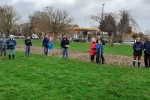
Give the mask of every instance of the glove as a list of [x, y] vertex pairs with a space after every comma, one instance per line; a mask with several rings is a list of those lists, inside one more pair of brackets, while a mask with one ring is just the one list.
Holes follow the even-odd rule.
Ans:
[[141, 48], [136, 48], [136, 51], [141, 51]]

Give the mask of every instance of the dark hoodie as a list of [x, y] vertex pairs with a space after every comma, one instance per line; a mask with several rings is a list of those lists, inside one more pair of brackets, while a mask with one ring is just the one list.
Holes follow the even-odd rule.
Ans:
[[144, 48], [144, 46], [142, 42], [135, 42], [133, 45], [133, 51], [134, 49], [133, 55], [140, 56], [142, 55], [142, 51]]

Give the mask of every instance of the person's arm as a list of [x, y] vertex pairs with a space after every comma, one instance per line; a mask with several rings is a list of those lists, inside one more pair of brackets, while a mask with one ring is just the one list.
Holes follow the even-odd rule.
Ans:
[[44, 47], [45, 38], [44, 38], [42, 43], [42, 47]]
[[25, 40], [25, 45], [27, 45], [27, 40]]
[[14, 39], [14, 45], [17, 45], [16, 41]]
[[30, 40], [31, 45], [30, 43], [31, 47], [32, 45], [32, 41]]
[[135, 43], [133, 45], [133, 50], [136, 50]]
[[63, 41], [62, 39], [60, 47], [63, 47]]

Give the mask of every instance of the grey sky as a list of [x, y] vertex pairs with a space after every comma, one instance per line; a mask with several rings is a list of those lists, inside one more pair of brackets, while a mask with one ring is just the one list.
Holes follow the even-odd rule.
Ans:
[[[34, 11], [41, 10], [45, 7], [50, 6], [52, 6], [56, 8], [65, 9], [69, 11], [69, 12], [75, 19], [73, 23], [76, 24], [77, 24], [81, 27], [90, 27], [92, 22], [87, 19], [88, 16], [94, 14], [101, 13], [103, 3], [105, 4], [104, 8], [104, 12], [112, 12], [124, 9], [130, 10], [132, 15], [135, 19], [139, 25], [139, 27], [142, 29], [139, 31], [145, 32], [145, 30], [150, 30], [150, 0], [0, 0], [0, 4], [3, 5], [5, 4], [12, 5], [16, 8], [18, 12], [22, 17], [23, 22], [24, 22], [28, 21], [28, 15], [33, 13]], [[95, 23], [93, 24], [97, 24], [99, 23]]]

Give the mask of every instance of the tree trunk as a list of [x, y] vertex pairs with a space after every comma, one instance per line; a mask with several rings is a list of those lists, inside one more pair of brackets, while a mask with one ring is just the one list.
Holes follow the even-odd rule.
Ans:
[[54, 36], [54, 43], [58, 43], [56, 41], [57, 33], [55, 33]]
[[115, 36], [116, 38], [116, 33], [114, 33], [111, 44], [112, 48], [114, 46]]

